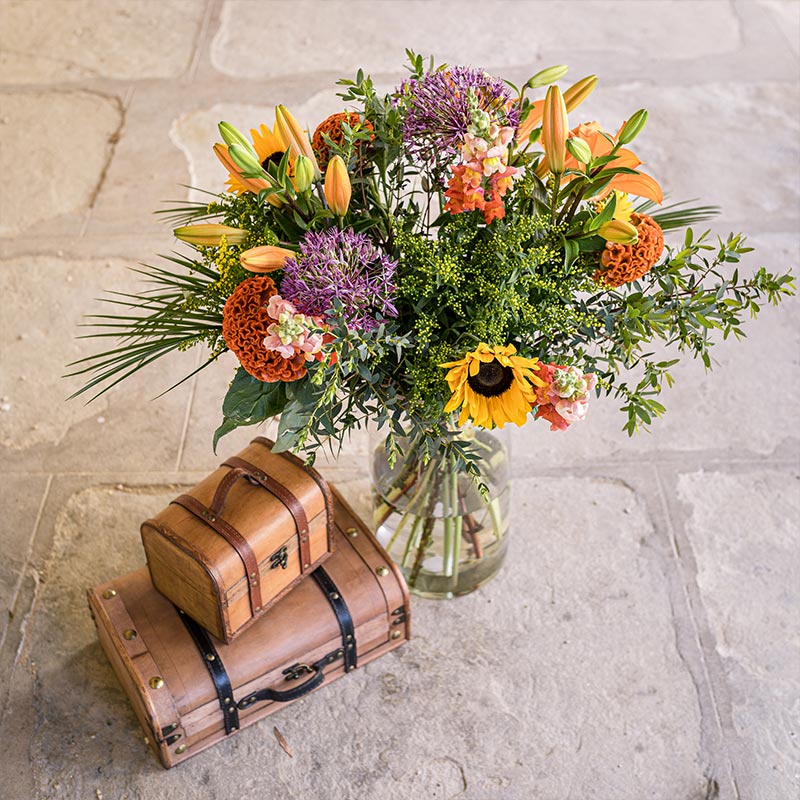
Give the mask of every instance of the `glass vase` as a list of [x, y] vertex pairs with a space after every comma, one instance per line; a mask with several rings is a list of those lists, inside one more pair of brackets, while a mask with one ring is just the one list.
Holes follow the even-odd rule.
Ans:
[[404, 574], [411, 592], [425, 598], [450, 598], [472, 592], [495, 576], [502, 565], [506, 552], [510, 505], [509, 456], [505, 436], [471, 426], [459, 430], [457, 436], [478, 453], [483, 490], [471, 475], [457, 469], [447, 457], [434, 457], [425, 463], [418, 446], [407, 440], [398, 440], [402, 454], [390, 467], [383, 438], [372, 449], [373, 526], [378, 539]]

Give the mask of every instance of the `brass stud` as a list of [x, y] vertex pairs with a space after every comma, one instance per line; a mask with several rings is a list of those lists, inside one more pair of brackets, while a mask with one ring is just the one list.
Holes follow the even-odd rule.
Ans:
[[306, 563], [303, 567], [304, 569], [308, 569], [310, 566], [310, 564]]
[[112, 589], [107, 589], [102, 593], [102, 597], [105, 599], [109, 599], [113, 598], [117, 594], [116, 590]]
[[255, 573], [252, 573], [250, 577], [253, 579], [255, 579], [258, 577], [258, 573], [254, 572]]
[[230, 704], [231, 703], [231, 699], [230, 697], [226, 697], [225, 696], [224, 701], [226, 704]]
[[210, 653], [206, 656], [206, 660], [210, 662], [216, 661], [215, 660], [215, 655]]
[[351, 528], [346, 529], [346, 535], [352, 538], [356, 538], [358, 536], [358, 532], [356, 528]]
[[235, 726], [232, 726], [231, 728], [231, 732], [234, 732], [238, 730], [239, 729]]
[[336, 600], [339, 599], [339, 594], [335, 592], [331, 592], [329, 596], [332, 600]]
[[164, 681], [162, 677], [158, 676], [155, 676], [149, 679], [149, 684], [152, 689], [161, 689], [164, 685]]
[[349, 634], [347, 635], [346, 636], [346, 641], [351, 641], [353, 638], [354, 637], [350, 634]]
[[128, 629], [124, 631], [123, 636], [126, 640], [130, 641], [136, 639], [138, 635], [137, 631], [133, 629]]
[[396, 630], [391, 633], [391, 639], [395, 640], [400, 638], [402, 634], [399, 630]]
[[176, 755], [180, 755], [187, 751], [187, 746], [184, 744], [182, 744], [177, 747], [176, 746], [175, 751], [174, 751]]
[[256, 606], [254, 610], [257, 612], [260, 611], [261, 607], [260, 606]]
[[389, 573], [389, 572], [388, 568], [382, 566], [376, 569], [376, 573], [381, 577], [386, 577]]

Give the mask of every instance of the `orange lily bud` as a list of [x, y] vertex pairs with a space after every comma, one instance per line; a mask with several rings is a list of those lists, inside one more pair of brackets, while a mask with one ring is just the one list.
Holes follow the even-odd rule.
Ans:
[[230, 156], [227, 145], [216, 143], [213, 149], [219, 160], [228, 172], [239, 177], [242, 183], [251, 191], [256, 194], [263, 189], [267, 188], [268, 184], [265, 180], [259, 179], [249, 179], [241, 176], [241, 171]]
[[314, 179], [318, 178], [321, 173], [308, 136], [293, 116], [282, 104], [276, 107], [276, 128], [280, 136], [286, 143], [295, 156], [303, 155], [311, 160], [314, 170]]
[[296, 254], [288, 249], [275, 246], [260, 246], [243, 251], [240, 256], [240, 262], [243, 267], [248, 270], [255, 273], [267, 273], [283, 268], [287, 258], [293, 258]]
[[229, 244], [243, 244], [250, 233], [246, 230], [219, 224], [210, 223], [178, 227], [174, 231], [175, 237], [182, 241], [199, 246], [218, 246], [221, 241], [224, 236]]
[[636, 227], [630, 223], [622, 220], [612, 220], [604, 224], [597, 230], [597, 234], [607, 241], [626, 245], [631, 244], [635, 244], [638, 240], [638, 233]]
[[347, 213], [351, 197], [351, 185], [346, 165], [340, 156], [336, 155], [330, 161], [326, 171], [324, 187], [324, 194], [329, 207], [337, 216], [342, 217]]
[[542, 124], [542, 135], [541, 140], [549, 170], [554, 174], [560, 174], [564, 172], [564, 168], [566, 153], [566, 142], [569, 130], [567, 112], [563, 96], [557, 86], [550, 86], [545, 97]]
[[567, 111], [570, 112], [583, 102], [593, 91], [597, 84], [598, 80], [597, 75], [591, 75], [582, 79], [569, 88], [564, 93], [564, 99]]

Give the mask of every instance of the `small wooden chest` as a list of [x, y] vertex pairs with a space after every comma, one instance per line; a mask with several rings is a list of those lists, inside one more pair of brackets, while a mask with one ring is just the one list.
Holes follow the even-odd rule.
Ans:
[[291, 454], [272, 454], [270, 441], [258, 437], [250, 445], [157, 515], [142, 525], [141, 534], [153, 586], [204, 628], [222, 641], [231, 642], [236, 636], [329, 557], [332, 547], [332, 498], [324, 478]]
[[146, 733], [146, 737], [165, 767], [172, 767], [295, 700], [398, 647], [408, 639], [410, 631], [409, 596], [403, 578], [379, 544], [353, 511], [336, 495], [335, 504], [336, 551], [331, 558], [231, 643], [227, 645], [213, 638], [154, 589], [146, 567], [88, 591], [88, 600], [102, 646]]

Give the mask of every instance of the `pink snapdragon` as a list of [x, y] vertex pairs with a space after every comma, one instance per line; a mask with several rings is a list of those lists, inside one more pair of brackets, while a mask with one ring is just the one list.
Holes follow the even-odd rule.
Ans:
[[514, 127], [501, 127], [493, 123], [487, 126], [474, 126], [465, 136], [460, 151], [462, 163], [452, 167], [452, 176], [445, 194], [448, 198], [446, 209], [453, 213], [476, 210], [483, 211], [486, 224], [505, 215], [505, 210], [501, 198], [511, 188], [513, 175], [518, 171], [507, 164], [509, 144], [514, 137]]
[[294, 305], [279, 295], [271, 297], [267, 306], [267, 315], [276, 321], [267, 328], [268, 335], [263, 342], [266, 349], [274, 350], [287, 359], [303, 352], [307, 361], [313, 360], [322, 349], [324, 343], [323, 338], [324, 334], [317, 319], [299, 313]]

